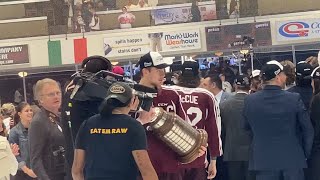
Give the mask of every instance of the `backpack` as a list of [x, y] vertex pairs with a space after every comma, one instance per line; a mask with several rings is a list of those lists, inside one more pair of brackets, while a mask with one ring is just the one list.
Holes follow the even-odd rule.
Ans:
[[0, 171], [0, 180], [9, 180], [9, 175], [15, 175], [18, 169], [18, 163], [15, 156], [13, 154], [10, 147], [9, 143], [5, 137], [0, 136], [0, 162], [1, 166]]

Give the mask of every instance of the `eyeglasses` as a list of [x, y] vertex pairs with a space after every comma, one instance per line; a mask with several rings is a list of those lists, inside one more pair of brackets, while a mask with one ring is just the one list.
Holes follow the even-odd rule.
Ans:
[[60, 91], [58, 92], [54, 92], [46, 94], [41, 95], [44, 96], [46, 96], [51, 98], [57, 96], [55, 95], [60, 96], [61, 96], [62, 93]]

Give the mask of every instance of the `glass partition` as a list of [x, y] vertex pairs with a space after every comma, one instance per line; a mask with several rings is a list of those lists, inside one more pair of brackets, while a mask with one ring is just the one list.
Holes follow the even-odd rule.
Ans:
[[[84, 33], [92, 31], [109, 30], [124, 28], [130, 28], [154, 26], [158, 26], [166, 24], [174, 24], [192, 22], [221, 20], [260, 16], [317, 10], [320, 10], [320, 4], [313, 0], [298, 1], [286, 0], [279, 1], [277, 0], [215, 0], [203, 1], [189, 0], [82, 0], [54, 1], [44, 0], [38, 1], [30, 0], [6, 1], [2, 0], [0, 3], [0, 20], [7, 20], [36, 17], [47, 17], [48, 29], [48, 34], [52, 35], [70, 33]], [[2, 37], [2, 39], [11, 37]]]

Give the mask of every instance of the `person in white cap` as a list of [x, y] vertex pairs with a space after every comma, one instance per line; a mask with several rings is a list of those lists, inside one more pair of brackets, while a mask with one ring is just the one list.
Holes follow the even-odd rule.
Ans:
[[[245, 100], [243, 113], [244, 117], [244, 122], [243, 126], [252, 133], [252, 137], [251, 149], [249, 157], [249, 170], [256, 171], [256, 180], [304, 180], [304, 173], [303, 169], [307, 167], [306, 159], [310, 156], [313, 143], [314, 132], [307, 109], [304, 104], [299, 94], [287, 92], [283, 90], [286, 84], [287, 75], [283, 72], [283, 67], [278, 61], [269, 61], [262, 69], [261, 74], [262, 80], [265, 86], [262, 90], [248, 96]], [[297, 127], [301, 128], [299, 133]]]
[[256, 70], [252, 71], [252, 73], [250, 77], [251, 82], [250, 89], [249, 93], [251, 94], [257, 92], [257, 91], [262, 89], [261, 82], [260, 74], [260, 70]]

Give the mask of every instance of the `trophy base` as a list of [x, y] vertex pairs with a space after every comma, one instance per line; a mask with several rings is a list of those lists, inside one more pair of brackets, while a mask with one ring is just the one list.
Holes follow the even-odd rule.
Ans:
[[187, 164], [192, 162], [198, 158], [199, 156], [199, 151], [201, 147], [202, 146], [207, 147], [208, 135], [206, 131], [202, 129], [198, 129], [197, 131], [199, 131], [199, 135], [200, 137], [198, 142], [193, 150], [189, 153], [185, 155], [180, 157], [179, 159], [182, 164]]

